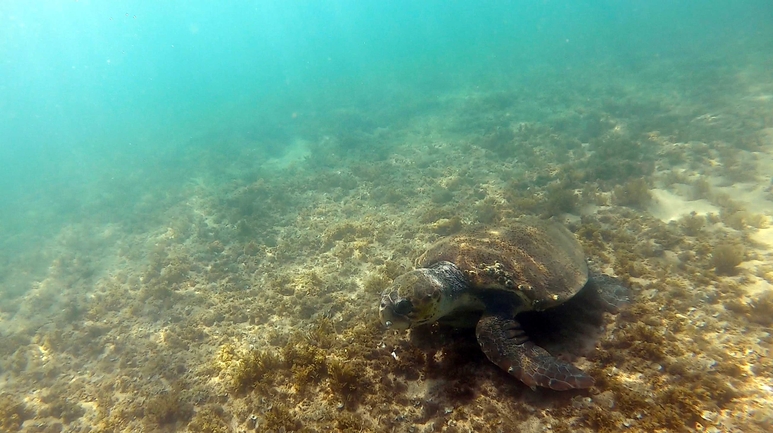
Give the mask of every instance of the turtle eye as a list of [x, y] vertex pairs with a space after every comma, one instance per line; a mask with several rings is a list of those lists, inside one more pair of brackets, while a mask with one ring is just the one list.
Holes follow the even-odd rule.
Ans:
[[407, 299], [403, 299], [396, 303], [394, 307], [394, 312], [397, 314], [404, 315], [409, 313], [413, 310], [413, 306], [411, 301]]

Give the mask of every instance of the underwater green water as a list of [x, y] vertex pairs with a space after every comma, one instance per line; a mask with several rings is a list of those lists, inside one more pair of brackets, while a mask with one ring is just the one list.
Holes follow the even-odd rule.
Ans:
[[[0, 214], [4, 227], [21, 230], [113, 207], [109, 197], [122, 196], [129, 207], [147, 187], [172, 188], [189, 178], [211, 175], [243, 162], [235, 155], [249, 147], [256, 168], [261, 159], [280, 156], [298, 139], [319, 143], [324, 136], [355, 128], [395, 128], [419, 111], [432, 109], [446, 96], [463, 92], [511, 91], [539, 99], [541, 89], [566, 87], [565, 100], [548, 96], [541, 104], [545, 112], [523, 114], [537, 120], [566, 106], [571, 99], [596, 97], [608, 83], [603, 73], [593, 82], [594, 70], [634, 75], [642, 93], [677, 92], [701, 98], [723, 89], [706, 89], [706, 81], [729, 85], [735, 70], [748, 66], [764, 67], [773, 37], [771, 4], [766, 1], [483, 1], [389, 1], [237, 1], [225, 3], [183, 2], [9, 1], [0, 4], [0, 186], [3, 192]], [[191, 155], [204, 149], [223, 158], [217, 167], [208, 167]]]
[[[766, 431], [773, 419], [773, 365], [770, 361], [773, 297], [773, 4], [770, 0], [426, 1], [285, 0], [189, 1], [3, 0], [0, 4], [0, 431], [496, 431], [733, 431]], [[619, 278], [627, 298], [593, 308], [586, 293], [543, 317], [539, 311], [525, 319], [529, 336], [591, 376], [597, 385], [579, 394], [532, 391], [487, 361], [472, 333], [432, 326], [403, 332], [386, 329], [378, 320], [379, 296], [435, 240], [480, 225], [498, 225], [524, 214], [559, 220], [577, 237], [594, 270]]]

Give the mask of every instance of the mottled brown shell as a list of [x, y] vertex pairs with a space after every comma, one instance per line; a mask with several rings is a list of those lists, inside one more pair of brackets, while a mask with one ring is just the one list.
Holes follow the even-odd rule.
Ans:
[[525, 218], [505, 226], [494, 229], [480, 228], [442, 239], [429, 248], [418, 260], [418, 266], [426, 267], [440, 261], [452, 262], [464, 272], [472, 290], [494, 289], [515, 293], [526, 302], [525, 309], [542, 310], [560, 304], [575, 295], [588, 281], [588, 269], [582, 247], [571, 232], [562, 225], [554, 222], [535, 218]]

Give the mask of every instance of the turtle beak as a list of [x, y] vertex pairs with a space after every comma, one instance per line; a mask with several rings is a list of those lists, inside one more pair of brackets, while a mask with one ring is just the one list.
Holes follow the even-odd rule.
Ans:
[[413, 310], [413, 306], [410, 300], [406, 299], [392, 299], [391, 293], [382, 295], [379, 314], [382, 324], [388, 328], [393, 329], [402, 330], [410, 328], [411, 320], [408, 316]]

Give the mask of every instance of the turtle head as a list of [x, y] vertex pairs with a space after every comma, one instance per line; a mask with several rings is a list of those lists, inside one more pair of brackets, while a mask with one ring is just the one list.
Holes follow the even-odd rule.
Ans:
[[417, 269], [406, 273], [396, 278], [392, 284], [382, 293], [380, 307], [380, 317], [383, 325], [397, 329], [405, 329], [433, 322], [450, 313], [456, 308], [457, 301], [467, 286], [462, 273], [456, 266], [448, 262], [441, 262], [428, 268]]

